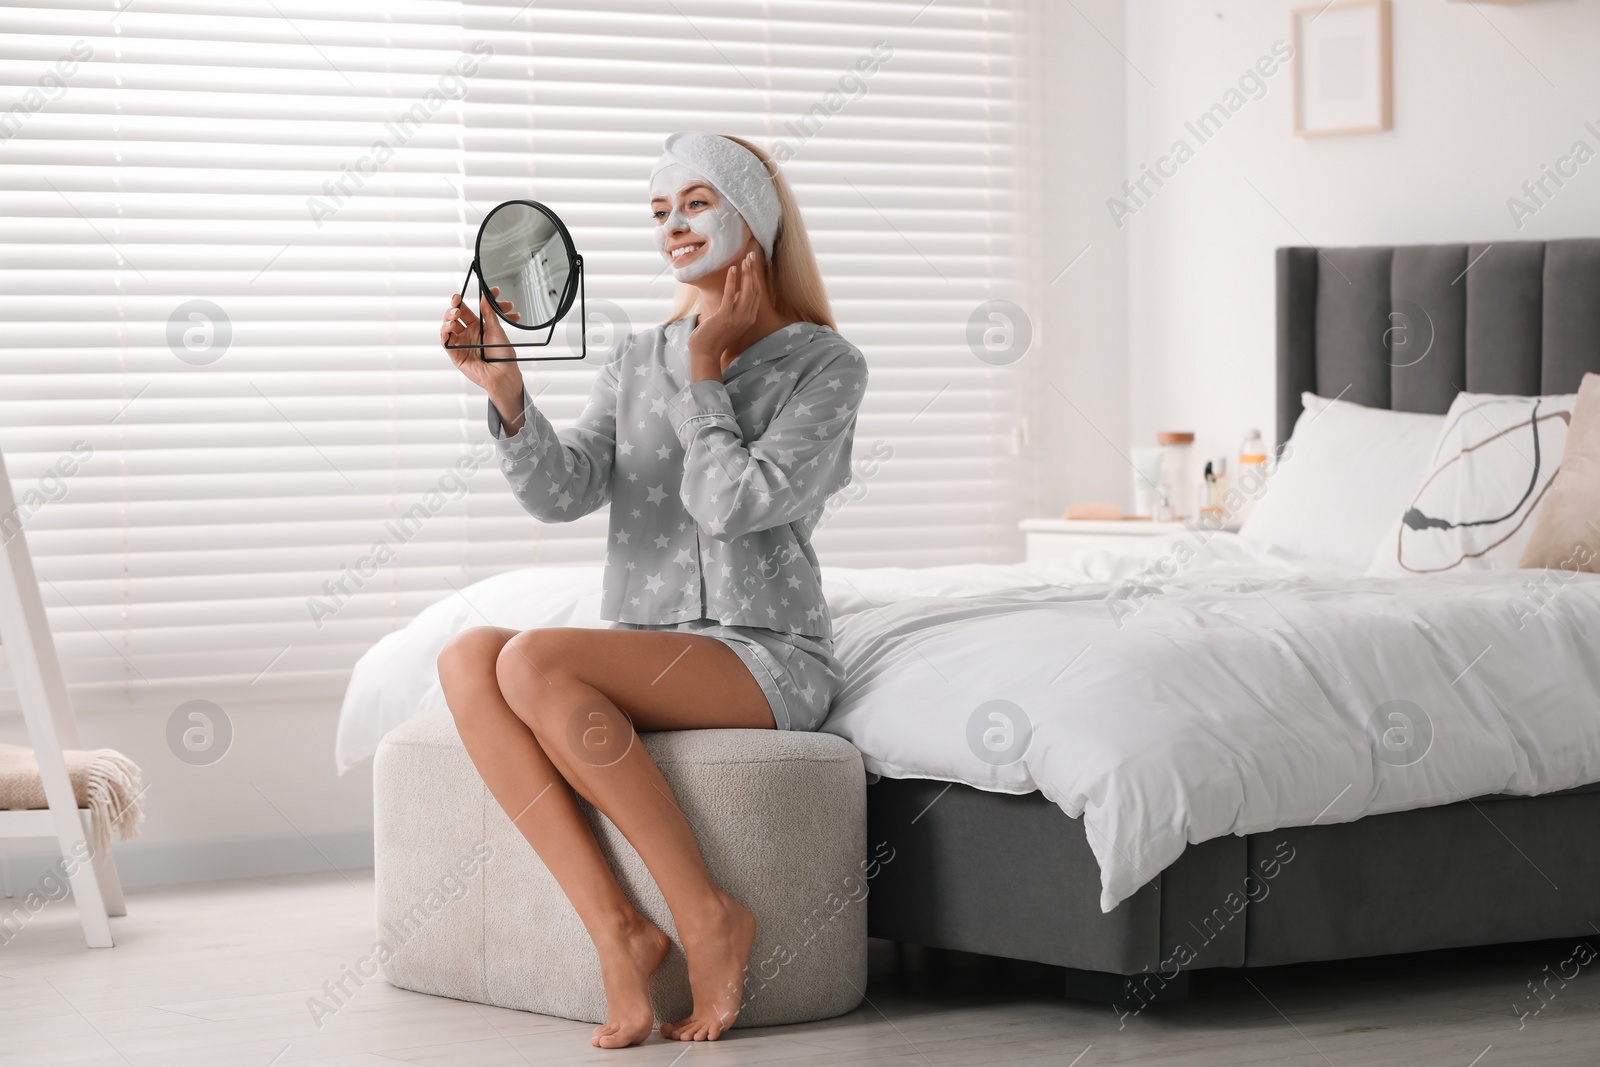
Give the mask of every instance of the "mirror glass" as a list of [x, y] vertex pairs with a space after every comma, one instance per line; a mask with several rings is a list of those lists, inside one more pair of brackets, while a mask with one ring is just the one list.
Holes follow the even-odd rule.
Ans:
[[509, 324], [525, 329], [543, 329], [562, 316], [572, 302], [572, 252], [568, 240], [553, 216], [535, 204], [511, 201], [494, 208], [481, 227], [476, 255], [485, 285], [500, 288], [499, 300], [512, 302], [512, 310], [520, 314], [520, 320]]

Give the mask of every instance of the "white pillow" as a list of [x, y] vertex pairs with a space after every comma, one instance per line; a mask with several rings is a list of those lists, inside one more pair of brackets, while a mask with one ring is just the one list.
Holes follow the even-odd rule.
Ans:
[[1367, 568], [1380, 542], [1403, 511], [1426, 468], [1446, 416], [1380, 410], [1304, 392], [1303, 407], [1283, 457], [1277, 461], [1239, 534], [1250, 541], [1295, 557], [1342, 566], [1358, 571]]
[[1401, 576], [1459, 570], [1515, 569], [1532, 533], [1540, 504], [1561, 463], [1576, 394], [1539, 397], [1461, 393], [1451, 406], [1428, 463], [1371, 560], [1368, 575]]

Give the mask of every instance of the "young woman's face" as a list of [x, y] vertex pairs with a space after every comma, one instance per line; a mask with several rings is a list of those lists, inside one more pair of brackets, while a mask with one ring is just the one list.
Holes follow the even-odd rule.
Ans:
[[679, 282], [689, 282], [725, 267], [737, 257], [750, 237], [747, 225], [734, 207], [726, 202], [705, 179], [680, 163], [659, 171], [651, 183], [651, 211], [656, 223], [655, 237], [658, 249]]

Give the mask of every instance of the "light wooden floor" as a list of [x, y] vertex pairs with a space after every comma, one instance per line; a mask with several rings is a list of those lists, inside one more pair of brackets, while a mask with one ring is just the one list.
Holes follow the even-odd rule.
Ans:
[[802, 1026], [735, 1032], [714, 1046], [679, 1046], [654, 1037], [644, 1046], [614, 1053], [588, 1046], [589, 1025], [425, 996], [371, 982], [319, 1030], [305, 1002], [372, 944], [370, 871], [199, 885], [131, 893], [127, 918], [113, 920], [118, 948], [85, 950], [71, 904], [48, 907], [0, 952], [0, 1062], [26, 1064], [206, 1065], [492, 1065], [601, 1063], [646, 1065], [835, 1064], [1276, 1065], [1436, 1064], [1451, 1067], [1600, 1064], [1600, 973], [1599, 960], [1562, 987], [1539, 1015], [1519, 1021], [1513, 1005], [1535, 1006], [1525, 983], [1542, 979], [1573, 951], [1568, 942], [1353, 963], [1196, 975], [1192, 1000], [1119, 1021], [1107, 1006], [1067, 1001], [1057, 993], [1062, 974], [1050, 968], [948, 954], [914, 953], [907, 969], [897, 972], [890, 946], [875, 943], [868, 1003], [844, 1018]]

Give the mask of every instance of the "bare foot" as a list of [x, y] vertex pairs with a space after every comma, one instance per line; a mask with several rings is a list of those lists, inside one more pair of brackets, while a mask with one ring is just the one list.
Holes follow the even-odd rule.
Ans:
[[594, 1029], [590, 1044], [603, 1048], [621, 1048], [641, 1042], [651, 1034], [655, 1023], [649, 992], [650, 978], [666, 956], [670, 943], [664, 932], [640, 916], [635, 916], [631, 922], [612, 937], [596, 939], [603, 975], [607, 1009], [607, 1021]]
[[660, 1030], [664, 1038], [685, 1041], [715, 1040], [734, 1023], [741, 1008], [746, 966], [754, 942], [756, 926], [754, 918], [739, 902], [723, 893], [691, 928], [680, 922], [679, 931], [687, 957], [694, 1009], [689, 1017], [676, 1023], [663, 1023]]

